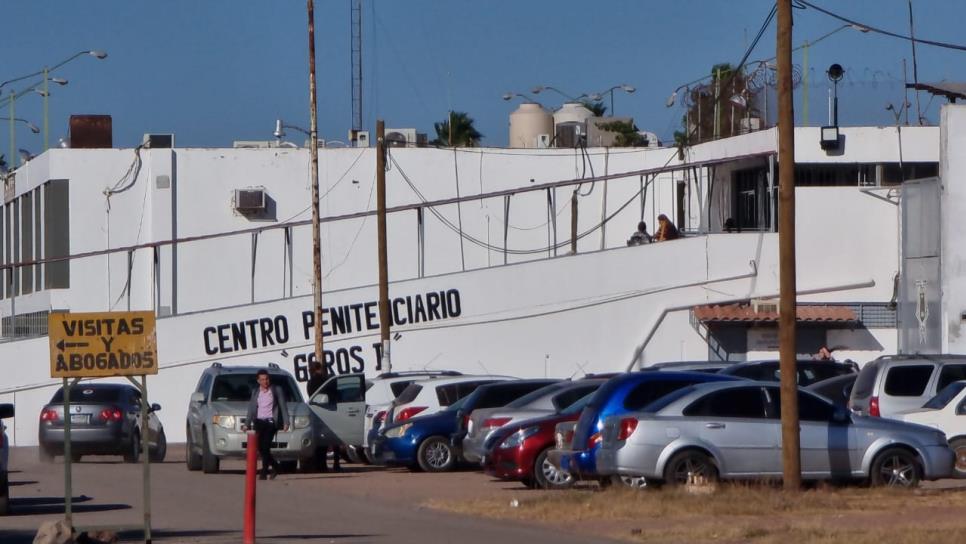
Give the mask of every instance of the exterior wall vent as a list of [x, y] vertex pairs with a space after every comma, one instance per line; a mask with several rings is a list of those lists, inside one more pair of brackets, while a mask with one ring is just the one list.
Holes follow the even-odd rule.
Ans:
[[246, 189], [236, 189], [234, 197], [234, 209], [242, 213], [249, 213], [265, 211], [267, 203], [266, 192], [264, 188], [250, 188]]

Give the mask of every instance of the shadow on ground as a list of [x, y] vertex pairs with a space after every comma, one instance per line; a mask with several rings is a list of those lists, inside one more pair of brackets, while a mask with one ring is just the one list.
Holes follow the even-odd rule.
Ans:
[[[60, 514], [65, 513], [65, 502], [63, 497], [37, 497], [21, 498], [11, 497], [9, 516], [18, 516]], [[93, 499], [84, 495], [72, 498], [72, 512], [77, 513], [100, 512], [133, 508], [127, 504], [85, 504]], [[7, 540], [0, 537], [0, 542], [6, 544]]]

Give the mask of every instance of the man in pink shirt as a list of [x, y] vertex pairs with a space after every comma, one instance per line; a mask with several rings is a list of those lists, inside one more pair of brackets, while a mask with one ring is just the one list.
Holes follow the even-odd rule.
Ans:
[[262, 460], [262, 467], [259, 479], [264, 480], [268, 477], [273, 480], [277, 475], [278, 464], [270, 452], [274, 436], [278, 430], [287, 432], [289, 428], [289, 416], [284, 392], [280, 387], [271, 385], [270, 377], [267, 370], [262, 369], [257, 372], [258, 387], [253, 391], [249, 404], [246, 420], [256, 433], [259, 453]]

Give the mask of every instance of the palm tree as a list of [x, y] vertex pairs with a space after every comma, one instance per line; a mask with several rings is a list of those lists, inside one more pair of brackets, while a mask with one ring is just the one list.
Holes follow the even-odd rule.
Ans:
[[594, 116], [599, 117], [604, 117], [607, 110], [607, 108], [601, 100], [593, 100], [588, 98], [580, 99], [580, 103], [586, 108], [592, 112]]
[[[473, 147], [478, 146], [483, 135], [474, 128], [474, 120], [465, 112], [451, 111], [447, 119], [441, 122], [434, 123], [434, 128], [438, 137], [431, 142], [432, 145], [454, 147]], [[452, 133], [450, 130], [450, 124], [452, 121]], [[452, 143], [450, 140], [450, 135], [452, 135]]]

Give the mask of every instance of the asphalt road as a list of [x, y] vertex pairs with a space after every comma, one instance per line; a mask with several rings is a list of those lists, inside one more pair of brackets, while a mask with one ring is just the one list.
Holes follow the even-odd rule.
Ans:
[[[351, 465], [346, 472], [335, 474], [284, 474], [274, 481], [258, 481], [256, 534], [259, 542], [281, 543], [332, 542], [338, 543], [379, 542], [405, 543], [426, 542], [559, 544], [600, 541], [599, 537], [552, 530], [542, 526], [487, 520], [445, 513], [425, 507], [426, 500], [461, 500], [497, 496], [508, 500], [531, 493], [516, 484], [498, 483], [479, 473], [413, 474], [403, 470], [387, 470]], [[212, 475], [186, 471], [182, 447], [171, 445], [166, 463], [152, 464], [152, 534], [154, 542], [240, 543], [243, 525], [244, 476], [242, 462], [226, 463], [224, 473]], [[124, 542], [140, 542], [143, 519], [141, 465], [124, 464], [118, 457], [90, 457], [73, 466], [74, 525], [80, 528], [103, 527], [126, 528], [120, 533]], [[0, 519], [0, 542], [7, 544], [30, 543], [43, 521], [61, 519], [64, 511], [64, 477], [61, 459], [49, 466], [38, 463], [36, 448], [14, 448], [11, 452], [11, 515]]]

